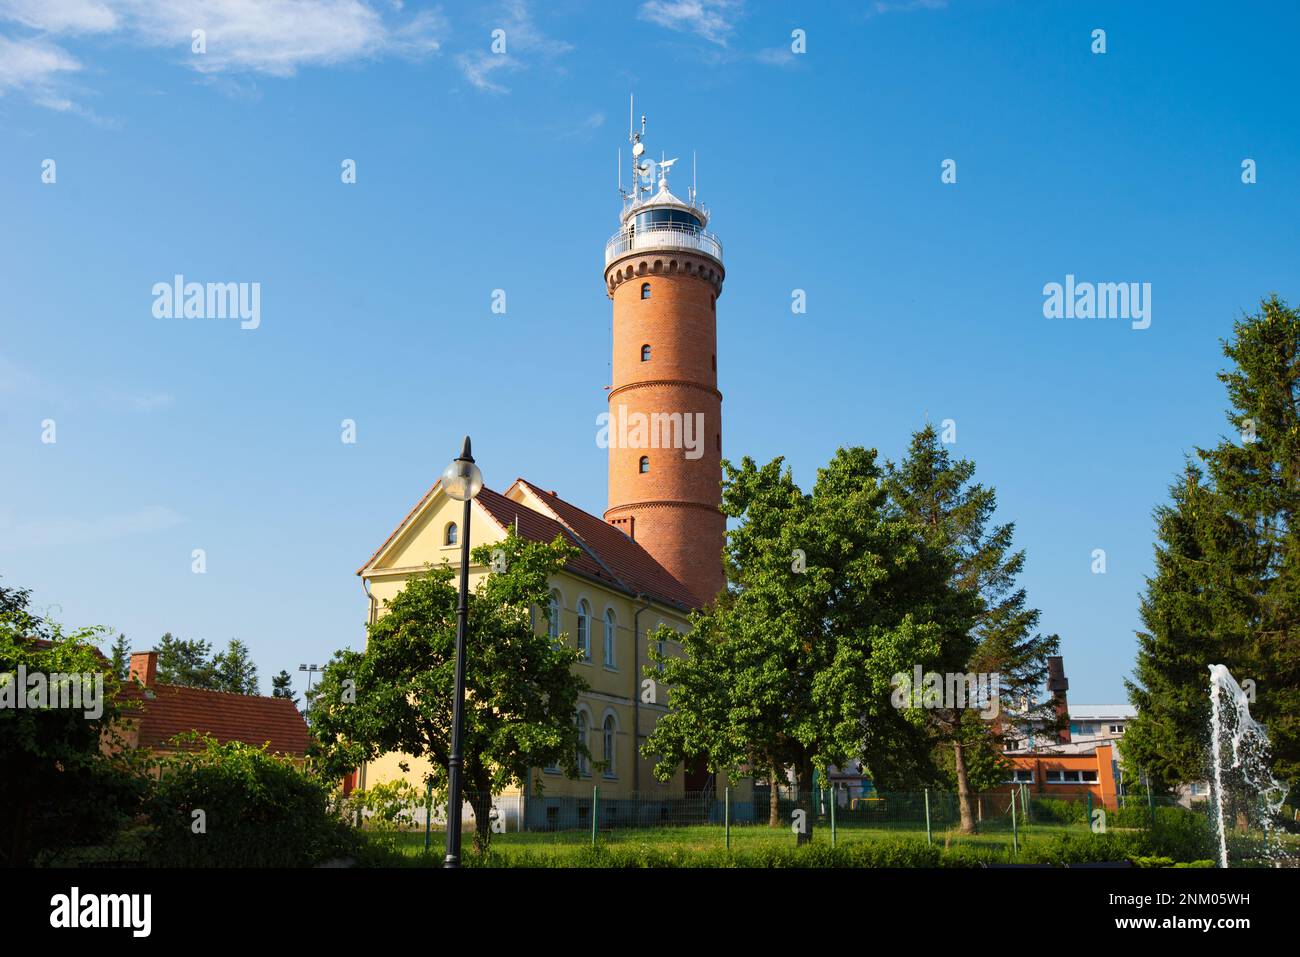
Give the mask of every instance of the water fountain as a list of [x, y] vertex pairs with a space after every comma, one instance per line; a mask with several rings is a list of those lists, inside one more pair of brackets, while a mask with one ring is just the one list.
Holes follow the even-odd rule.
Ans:
[[[1225, 775], [1229, 774], [1241, 783], [1247, 803], [1248, 823], [1260, 825], [1265, 835], [1264, 856], [1278, 864], [1284, 855], [1276, 825], [1277, 815], [1286, 798], [1287, 789], [1271, 775], [1269, 742], [1265, 729], [1249, 715], [1249, 698], [1224, 664], [1210, 665], [1211, 729], [1211, 750], [1213, 765], [1213, 797], [1221, 867], [1229, 867], [1227, 832], [1225, 818], [1227, 805]], [[1225, 769], [1225, 740], [1230, 744], [1230, 762]]]

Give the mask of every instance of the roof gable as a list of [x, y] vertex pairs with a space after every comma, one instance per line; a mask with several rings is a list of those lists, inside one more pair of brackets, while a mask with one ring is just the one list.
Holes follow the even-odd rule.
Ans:
[[[698, 606], [690, 591], [635, 542], [617, 528], [525, 480], [517, 479], [503, 495], [485, 486], [475, 500], [475, 532], [482, 530], [481, 520], [489, 522], [503, 535], [512, 528], [531, 541], [549, 542], [560, 536], [579, 551], [565, 566], [568, 571], [631, 595], [645, 594], [659, 603], [686, 609]], [[436, 483], [420, 500], [356, 574], [367, 575], [383, 569], [410, 568], [436, 562], [442, 558], [440, 530], [444, 521], [459, 520], [461, 504], [447, 498]]]

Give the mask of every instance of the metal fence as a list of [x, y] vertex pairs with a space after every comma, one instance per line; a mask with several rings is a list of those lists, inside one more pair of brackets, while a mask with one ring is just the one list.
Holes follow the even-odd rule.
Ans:
[[[641, 842], [691, 848], [756, 846], [799, 841], [801, 836], [831, 843], [911, 836], [937, 843], [986, 840], [1018, 847], [1023, 840], [1038, 835], [1150, 830], [1172, 825], [1185, 826], [1187, 817], [1205, 819], [1204, 808], [1168, 810], [1178, 804], [1174, 799], [1142, 795], [1113, 799], [1106, 805], [1089, 793], [1052, 794], [1022, 786], [971, 795], [969, 808], [975, 831], [963, 833], [960, 802], [957, 794], [938, 790], [858, 794], [829, 788], [801, 792], [779, 787], [774, 812], [770, 787], [759, 785], [736, 792], [729, 788], [670, 796], [652, 793], [606, 797], [597, 785], [581, 796], [508, 795], [493, 798], [490, 826], [495, 835], [522, 835], [509, 843], [555, 844]], [[415, 813], [428, 843], [436, 846], [445, 825], [445, 808], [434, 807], [431, 817], [423, 808]], [[468, 800], [461, 814], [467, 832], [477, 826]]]

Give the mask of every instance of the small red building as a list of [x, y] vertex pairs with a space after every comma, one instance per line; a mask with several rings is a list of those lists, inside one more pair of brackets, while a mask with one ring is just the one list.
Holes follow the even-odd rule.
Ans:
[[157, 683], [157, 652], [132, 653], [130, 664], [130, 680], [123, 685], [120, 696], [123, 701], [139, 702], [125, 712], [125, 742], [130, 746], [164, 754], [176, 750], [170, 741], [174, 736], [192, 731], [210, 735], [220, 742], [240, 741], [255, 746], [269, 745], [268, 751], [298, 760], [304, 759], [310, 738], [307, 723], [290, 699], [238, 694]]

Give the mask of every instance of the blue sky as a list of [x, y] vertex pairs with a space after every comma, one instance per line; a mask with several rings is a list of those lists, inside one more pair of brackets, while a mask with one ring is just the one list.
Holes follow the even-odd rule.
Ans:
[[[626, 144], [627, 96], [635, 91], [652, 155], [699, 157], [699, 187], [727, 252], [718, 355], [726, 457], [784, 455], [804, 484], [841, 444], [865, 444], [895, 459], [924, 420], [956, 420], [956, 453], [973, 458], [1029, 554], [1024, 582], [1047, 630], [1060, 632], [1074, 702], [1118, 701], [1134, 656], [1138, 598], [1152, 563], [1152, 514], [1189, 449], [1225, 433], [1219, 340], [1270, 291], [1300, 301], [1300, 140], [1292, 43], [1300, 18], [1288, 5], [928, 2], [791, 5], [745, 2], [427, 4], [363, 0], [249, 5], [230, 0], [0, 0], [0, 574], [68, 624], [108, 624], [145, 649], [162, 633], [250, 644], [263, 678], [363, 642], [364, 594], [354, 573], [471, 434], [488, 483], [501, 490], [520, 474], [599, 515], [606, 500], [606, 453], [594, 443], [608, 377], [610, 308], [601, 279], [603, 243], [616, 228], [615, 151]], [[152, 286], [179, 273], [194, 281], [261, 283], [261, 326], [154, 318]], [[1043, 285], [1070, 274], [1082, 281], [1151, 283], [1152, 324], [1043, 318]], [[791, 314], [791, 290], [806, 290], [807, 314]], [[341, 420], [357, 421], [357, 444], [340, 442]], [[206, 550], [207, 574], [191, 573], [192, 549]], [[940, 183], [943, 160], [957, 161], [957, 183]], [[207, 53], [192, 53], [192, 29], [205, 28]], [[1256, 160], [1258, 183], [1240, 181], [1245, 158]], [[343, 160], [356, 160], [357, 183], [341, 183]], [[489, 310], [496, 288], [507, 293], [506, 315]], [[1106, 550], [1107, 574], [1091, 573], [1096, 548]], [[1095, 28], [1106, 30], [1106, 53], [1090, 52]], [[790, 51], [794, 29], [806, 31], [806, 53]], [[41, 442], [43, 420], [54, 419], [57, 442]], [[42, 183], [43, 160], [55, 160], [56, 182]], [[496, 29], [505, 30], [506, 54], [490, 50]]]

